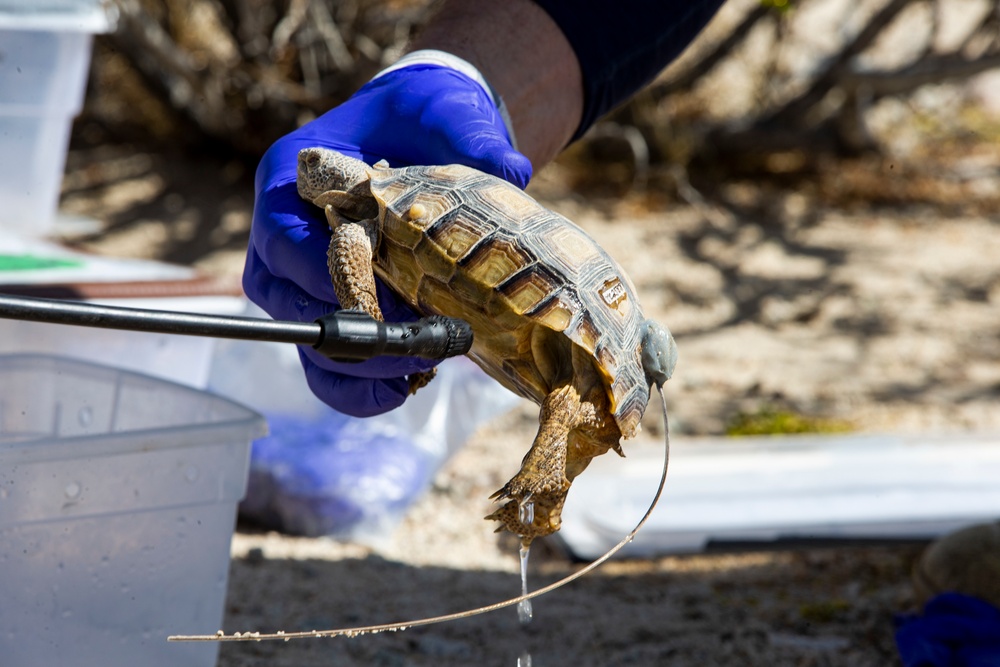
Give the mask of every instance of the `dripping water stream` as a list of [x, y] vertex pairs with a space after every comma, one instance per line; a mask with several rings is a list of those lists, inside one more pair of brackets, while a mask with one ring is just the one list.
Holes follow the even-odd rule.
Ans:
[[519, 620], [522, 625], [526, 625], [531, 622], [533, 615], [532, 599], [527, 598], [528, 593], [527, 584], [527, 569], [530, 547], [522, 544], [519, 551], [520, 563], [521, 585], [521, 594], [522, 598], [517, 607], [517, 611]]
[[[521, 599], [518, 603], [517, 608], [518, 619], [522, 626], [527, 626], [533, 619], [533, 608], [532, 601], [528, 597], [527, 574], [530, 551], [530, 542], [522, 541], [519, 550], [521, 585]], [[531, 499], [531, 493], [519, 502], [519, 519], [522, 525], [529, 526], [534, 522], [534, 503]], [[518, 658], [516, 667], [531, 667], [531, 654], [526, 648]]]
[[[521, 599], [517, 606], [518, 617], [521, 624], [526, 625], [532, 621], [533, 612], [531, 600], [527, 598], [528, 593], [527, 584], [527, 569], [530, 550], [530, 543], [522, 542], [519, 552], [521, 583]], [[534, 505], [530, 493], [519, 502], [519, 520], [522, 525], [529, 526], [534, 522]]]
[[530, 492], [519, 502], [519, 520], [522, 525], [530, 526], [534, 520], [534, 503], [531, 499], [532, 495]]

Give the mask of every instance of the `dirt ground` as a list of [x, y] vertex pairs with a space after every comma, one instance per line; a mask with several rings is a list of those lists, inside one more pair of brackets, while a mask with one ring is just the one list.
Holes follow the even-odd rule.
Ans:
[[[682, 359], [668, 390], [675, 434], [719, 434], [734, 416], [772, 406], [808, 416], [848, 421], [857, 431], [927, 433], [1000, 430], [1000, 229], [992, 203], [1000, 190], [1000, 155], [981, 145], [959, 153], [933, 179], [920, 169], [920, 161], [867, 160], [831, 168], [813, 182], [785, 187], [738, 181], [721, 183], [707, 205], [643, 193], [595, 203], [568, 189], [559, 165], [538, 176], [531, 191], [591, 232], [630, 272], [648, 314], [668, 324], [677, 337]], [[920, 545], [702, 555], [610, 563], [589, 576], [535, 601], [535, 621], [521, 628], [513, 608], [448, 624], [360, 638], [222, 645], [220, 666], [397, 665], [514, 665], [528, 651], [534, 667], [609, 665], [896, 665], [892, 617], [915, 604], [907, 577]], [[495, 535], [482, 517], [490, 507], [486, 498], [512, 474], [536, 429], [537, 409], [525, 404], [482, 429], [439, 473], [432, 488], [386, 543], [376, 547], [262, 533], [242, 526], [234, 539], [225, 631], [309, 630], [398, 621], [457, 611], [510, 598], [519, 592], [516, 545]], [[120, 145], [71, 151], [62, 210], [99, 220], [100, 230], [66, 229], [78, 246], [113, 255], [163, 258], [228, 278], [240, 275], [252, 204], [251, 175], [237, 162], [195, 160]], [[544, 543], [532, 551], [531, 586], [539, 587], [580, 566]], [[646, 419], [648, 445], [660, 431], [655, 419]]]

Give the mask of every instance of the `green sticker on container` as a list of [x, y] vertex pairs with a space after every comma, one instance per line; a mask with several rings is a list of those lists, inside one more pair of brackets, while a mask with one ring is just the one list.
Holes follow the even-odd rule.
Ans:
[[0, 254], [0, 271], [22, 271], [52, 269], [75, 268], [85, 265], [83, 261], [69, 258], [51, 257], [42, 257], [29, 254], [14, 255]]

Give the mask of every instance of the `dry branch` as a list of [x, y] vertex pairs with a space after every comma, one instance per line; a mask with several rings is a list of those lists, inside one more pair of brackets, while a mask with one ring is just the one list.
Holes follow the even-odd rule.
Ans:
[[755, 26], [764, 19], [775, 16], [773, 10], [762, 3], [753, 7], [727, 36], [718, 42], [710, 51], [679, 74], [661, 83], [654, 84], [649, 91], [651, 98], [658, 99], [689, 90], [700, 80], [728, 58], [745, 40]]
[[925, 0], [890, 0], [879, 11], [875, 13], [864, 28], [851, 40], [845, 44], [841, 50], [814, 78], [810, 86], [799, 96], [791, 100], [759, 122], [760, 126], [785, 127], [792, 125], [801, 125], [810, 110], [822, 101], [832, 89], [838, 86], [845, 72], [849, 70], [854, 59], [872, 45], [880, 35], [910, 3]]
[[[120, 17], [118, 31], [106, 38], [149, 88], [136, 94], [157, 97], [182, 129], [178, 140], [189, 145], [220, 144], [250, 156], [258, 155], [274, 140], [293, 129], [304, 118], [324, 112], [349, 95], [383, 65], [386, 53], [400, 51], [413, 26], [424, 20], [429, 0], [146, 0], [110, 0], [117, 3]], [[211, 21], [198, 20], [207, 15]]]
[[[781, 98], [780, 93], [772, 106], [755, 117], [742, 118], [736, 127], [718, 124], [704, 130], [696, 154], [703, 161], [737, 160], [746, 165], [761, 164], [768, 154], [794, 152], [804, 155], [828, 152], [851, 154], [878, 149], [878, 144], [869, 131], [865, 119], [866, 113], [877, 100], [887, 97], [908, 95], [926, 85], [958, 81], [1000, 66], [1000, 14], [997, 2], [951, 51], [941, 52], [935, 45], [946, 0], [886, 0], [871, 16], [865, 25], [812, 75], [803, 92]], [[861, 70], [858, 66], [859, 57], [869, 53], [879, 39], [897, 20], [902, 12], [917, 2], [932, 2], [931, 33], [908, 65], [900, 67]], [[697, 62], [691, 69], [700, 69]]]
[[910, 93], [922, 86], [967, 78], [1000, 66], [1000, 52], [993, 52], [974, 58], [966, 58], [957, 53], [929, 56], [909, 66], [889, 71], [874, 71], [868, 72], [846, 71], [837, 79], [837, 85], [849, 92], [863, 91], [873, 100], [884, 97], [901, 95]]

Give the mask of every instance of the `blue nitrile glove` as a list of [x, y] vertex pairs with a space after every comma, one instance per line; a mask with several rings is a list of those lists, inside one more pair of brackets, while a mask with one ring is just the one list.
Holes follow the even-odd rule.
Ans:
[[902, 664], [906, 667], [995, 667], [1000, 664], [1000, 609], [981, 599], [957, 593], [943, 593], [930, 600], [923, 609], [923, 614], [897, 618], [896, 641]]
[[[342, 105], [277, 141], [264, 155], [256, 173], [256, 200], [243, 284], [247, 296], [275, 319], [310, 321], [338, 308], [325, 258], [331, 234], [322, 210], [298, 197], [295, 184], [298, 150], [316, 146], [331, 148], [371, 164], [385, 158], [394, 167], [418, 164], [464, 164], [497, 176], [523, 188], [531, 177], [531, 163], [515, 149], [503, 117], [483, 80], [468, 63], [438, 52], [415, 52], [367, 84]], [[340, 412], [360, 417], [383, 413], [401, 405], [408, 394], [407, 375], [429, 369], [436, 363], [425, 359], [384, 357], [355, 364], [334, 362], [309, 348], [301, 347], [300, 356], [310, 389], [323, 401]], [[377, 291], [386, 321], [409, 321], [418, 317], [380, 283]]]

